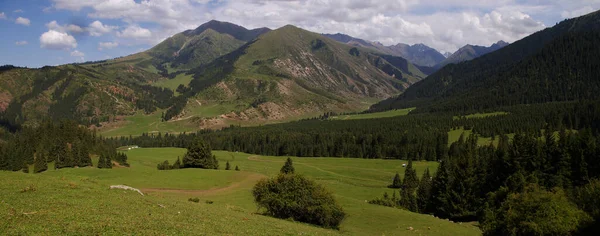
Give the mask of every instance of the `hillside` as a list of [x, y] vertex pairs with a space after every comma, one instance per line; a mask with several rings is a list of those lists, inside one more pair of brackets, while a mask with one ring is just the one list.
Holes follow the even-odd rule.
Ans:
[[593, 99], [598, 98], [599, 83], [597, 76], [600, 63], [597, 58], [600, 48], [597, 43], [600, 36], [600, 14], [596, 12], [577, 18], [563, 21], [555, 26], [536, 33], [499, 50], [468, 62], [447, 66], [410, 88], [401, 96], [387, 100], [373, 106], [371, 110], [386, 110], [392, 108], [417, 107], [417, 112], [446, 110], [453, 111], [481, 110], [508, 105]]
[[218, 118], [222, 120], [278, 120], [310, 114], [317, 114], [329, 111], [358, 110], [364, 106], [364, 101], [382, 99], [398, 93], [426, 76], [418, 68], [401, 58], [389, 56], [380, 56], [369, 51], [340, 43], [321, 35], [292, 26], [286, 26], [260, 36], [254, 41], [204, 66], [192, 70], [188, 73], [195, 78], [189, 83], [189, 90], [175, 106], [164, 114], [168, 118], [189, 116], [197, 106], [196, 100], [203, 104], [220, 103], [233, 107], [232, 111]]
[[467, 45], [461, 48], [454, 53], [450, 55], [446, 58], [442, 58], [442, 60], [435, 64], [436, 68], [441, 68], [449, 64], [456, 64], [462, 62], [471, 60], [479, 57], [502, 48], [510, 44], [503, 41], [499, 41], [493, 44], [489, 47], [473, 45]]
[[48, 113], [53, 119], [66, 118], [75, 119], [86, 125], [105, 125], [109, 122], [124, 120], [133, 115], [146, 114], [155, 122], [163, 120], [184, 121], [180, 123], [189, 129], [225, 126], [232, 122], [249, 122], [253, 124], [304, 118], [331, 111], [341, 112], [363, 110], [376, 101], [396, 95], [426, 76], [420, 69], [403, 58], [392, 56], [385, 56], [378, 51], [354, 47], [337, 42], [321, 35], [290, 26], [273, 31], [263, 28], [251, 30], [226, 22], [210, 21], [193, 30], [184, 31], [169, 38], [147, 51], [116, 59], [36, 69], [12, 68], [6, 67], [0, 72], [1, 110], [3, 119], [15, 124], [43, 119]]
[[323, 34], [324, 36], [346, 44], [378, 51], [383, 54], [396, 56], [404, 58], [414, 65], [425, 67], [434, 67], [445, 59], [444, 55], [443, 55], [436, 50], [423, 44], [418, 44], [410, 45], [401, 43], [394, 45], [388, 46], [375, 42], [369, 42], [365, 40], [338, 33], [339, 34]]

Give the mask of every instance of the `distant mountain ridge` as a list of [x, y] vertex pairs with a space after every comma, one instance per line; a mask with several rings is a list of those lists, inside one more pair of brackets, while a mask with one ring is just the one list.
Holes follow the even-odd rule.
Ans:
[[448, 64], [454, 64], [462, 62], [471, 60], [484, 55], [502, 48], [510, 44], [501, 40], [493, 44], [489, 47], [468, 44], [468, 45], [464, 46], [446, 58], [436, 65], [436, 67], [440, 68]]
[[371, 42], [344, 34], [338, 33], [336, 34], [322, 34], [325, 36], [340, 42], [355, 46], [359, 46], [379, 51], [384, 54], [387, 54], [404, 58], [416, 65], [420, 66], [433, 67], [445, 59], [443, 55], [436, 50], [423, 44], [417, 44], [411, 45], [399, 43], [400, 44], [389, 46], [384, 46], [383, 44], [375, 42]]

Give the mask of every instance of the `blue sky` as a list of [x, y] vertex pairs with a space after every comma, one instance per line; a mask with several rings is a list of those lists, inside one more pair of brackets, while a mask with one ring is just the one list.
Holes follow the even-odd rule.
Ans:
[[600, 9], [600, 0], [481, 0], [477, 1], [463, 0], [390, 0], [386, 1], [366, 0], [239, 0], [235, 1], [223, 0], [29, 0], [14, 1], [0, 0], [0, 64], [9, 64], [32, 67], [63, 64], [82, 61], [99, 60], [123, 56], [148, 49], [168, 37], [184, 30], [194, 28], [211, 19], [232, 22], [248, 28], [266, 27], [275, 28], [290, 24], [321, 33], [341, 33], [389, 45], [399, 43], [424, 43], [443, 52], [452, 52], [466, 44], [489, 45], [499, 40], [512, 42], [564, 19], [578, 16]]

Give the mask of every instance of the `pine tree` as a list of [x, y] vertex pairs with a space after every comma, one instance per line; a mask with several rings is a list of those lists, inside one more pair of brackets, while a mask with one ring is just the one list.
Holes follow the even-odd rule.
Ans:
[[419, 181], [417, 176], [416, 171], [413, 167], [412, 162], [412, 160], [409, 160], [408, 164], [405, 170], [405, 174], [404, 177], [402, 184], [402, 188], [410, 189], [414, 190], [418, 187]]
[[236, 165], [235, 169], [236, 171], [240, 171], [239, 167]]
[[293, 166], [292, 158], [288, 157], [283, 167], [281, 168], [280, 173], [287, 174], [293, 174], [295, 172], [295, 168]]
[[231, 169], [229, 161], [227, 161], [226, 164], [225, 170], [230, 170]]
[[430, 200], [426, 212], [432, 213], [437, 216], [443, 218], [448, 218], [450, 213], [448, 212], [450, 200], [450, 191], [449, 187], [450, 183], [450, 179], [448, 167], [448, 159], [443, 159], [438, 167], [435, 176], [432, 180], [432, 184]]
[[179, 156], [177, 160], [171, 167], [171, 169], [180, 169], [181, 167], [181, 162]]
[[193, 168], [214, 169], [218, 169], [218, 162], [213, 154], [212, 154], [210, 146], [204, 142], [198, 141], [192, 144], [188, 149], [183, 159], [183, 164], [184, 168]]
[[412, 160], [409, 160], [407, 167], [406, 167], [404, 179], [402, 183], [401, 193], [401, 197], [399, 205], [404, 208], [411, 211], [416, 212], [418, 211], [417, 202], [415, 194], [415, 191], [418, 186], [418, 179], [416, 174], [416, 170], [413, 169], [412, 164]]
[[402, 181], [401, 181], [399, 173], [396, 173], [393, 179], [393, 181], [391, 185], [388, 185], [388, 188], [393, 188], [398, 189], [402, 187]]
[[48, 170], [46, 158], [43, 152], [40, 152], [36, 154], [36, 157], [34, 161], [34, 173], [38, 173]]
[[419, 186], [417, 190], [417, 205], [420, 213], [427, 213], [427, 205], [429, 202], [431, 194], [432, 182], [431, 176], [430, 175], [429, 168], [427, 168], [423, 174], [423, 175], [419, 183]]
[[77, 158], [78, 160], [78, 166], [83, 167], [88, 166], [92, 166], [92, 163], [87, 145], [80, 143], [79, 147], [78, 148]]

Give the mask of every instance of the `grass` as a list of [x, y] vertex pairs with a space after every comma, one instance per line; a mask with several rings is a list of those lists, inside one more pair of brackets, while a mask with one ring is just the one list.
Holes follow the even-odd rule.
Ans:
[[161, 111], [157, 111], [157, 112], [147, 115], [139, 111], [136, 115], [126, 117], [124, 123], [116, 127], [102, 129], [99, 133], [104, 136], [109, 137], [113, 137], [135, 135], [140, 135], [143, 133], [178, 133], [199, 130], [194, 125], [186, 120], [163, 122], [161, 120]]
[[347, 120], [366, 119], [385, 118], [389, 117], [402, 116], [409, 115], [407, 114], [416, 108], [405, 108], [407, 109], [393, 110], [383, 112], [371, 113], [362, 114], [348, 115], [344, 115], [336, 116], [329, 118], [332, 120]]
[[178, 74], [175, 78], [171, 79], [167, 79], [161, 80], [153, 84], [155, 86], [161, 87], [168, 88], [174, 91], [176, 90], [178, 86], [182, 84], [186, 86], [188, 85], [193, 78], [192, 75], [187, 75], [184, 73], [180, 74]]
[[[403, 161], [332, 158], [292, 158], [297, 172], [310, 177], [329, 188], [345, 209], [347, 216], [339, 231], [325, 229], [305, 224], [258, 215], [250, 191], [257, 179], [275, 175], [284, 163], [286, 157], [270, 157], [220, 151], [214, 152], [221, 164], [221, 170], [183, 170], [157, 171], [155, 165], [167, 159], [172, 162], [185, 153], [185, 149], [169, 148], [141, 148], [127, 151], [131, 167], [108, 170], [93, 168], [81, 168], [52, 170], [39, 174], [26, 174], [19, 172], [0, 172], [0, 193], [2, 197], [0, 205], [0, 232], [11, 235], [18, 234], [135, 234], [154, 235], [173, 234], [244, 235], [332, 235], [336, 234], [355, 235], [479, 235], [481, 231], [471, 224], [459, 224], [412, 212], [370, 204], [364, 202], [391, 191], [385, 187], [396, 172], [403, 173]], [[108, 185], [123, 184], [142, 189], [148, 195], [142, 196], [135, 192], [120, 190], [109, 190]], [[437, 162], [415, 162], [414, 166], [420, 176], [425, 168], [435, 171]], [[223, 171], [226, 160], [232, 167], [239, 166], [242, 171]], [[199, 203], [188, 202], [190, 197], [199, 197]], [[21, 191], [30, 186], [36, 191]], [[413, 227], [414, 231], [408, 231], [406, 227]]]
[[471, 114], [463, 116], [454, 116], [453, 119], [456, 120], [462, 118], [470, 119], [475, 118], [483, 118], [487, 117], [504, 115], [508, 115], [510, 113], [506, 112], [499, 111], [497, 112], [483, 113], [479, 113]]

